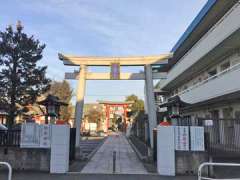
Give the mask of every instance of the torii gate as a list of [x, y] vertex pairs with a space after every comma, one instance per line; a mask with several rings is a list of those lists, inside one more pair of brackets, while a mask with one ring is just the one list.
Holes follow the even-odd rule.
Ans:
[[133, 101], [121, 102], [105, 101], [98, 101], [98, 103], [104, 105], [106, 114], [106, 128], [107, 130], [110, 126], [109, 127], [110, 121], [110, 112], [111, 108], [120, 107], [124, 108], [123, 109], [123, 122], [124, 126], [123, 128], [124, 132], [126, 132], [127, 124], [127, 111], [130, 106], [134, 103]]
[[[76, 147], [79, 147], [80, 141], [80, 128], [83, 112], [84, 103], [85, 85], [86, 80], [145, 80], [146, 105], [149, 122], [150, 136], [151, 147], [153, 147], [153, 137], [152, 130], [156, 125], [157, 121], [153, 87], [153, 79], [157, 79], [166, 78], [166, 73], [152, 73], [152, 65], [163, 65], [168, 63], [168, 59], [172, 57], [172, 53], [155, 56], [141, 56], [119, 57], [102, 57], [80, 56], [73, 56], [58, 54], [59, 59], [63, 61], [64, 65], [75, 66], [80, 66], [79, 72], [69, 73], [65, 73], [65, 79], [78, 79], [77, 94], [77, 98], [75, 113], [75, 121], [74, 125], [76, 128]], [[87, 66], [111, 66], [111, 73], [93, 73], [87, 72]], [[136, 73], [120, 73], [120, 66], [144, 66], [144, 72]]]

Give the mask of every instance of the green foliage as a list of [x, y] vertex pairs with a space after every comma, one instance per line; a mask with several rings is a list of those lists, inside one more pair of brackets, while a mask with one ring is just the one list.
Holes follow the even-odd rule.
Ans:
[[19, 21], [15, 32], [10, 25], [5, 31], [0, 31], [0, 88], [0, 103], [4, 105], [8, 111], [9, 116], [8, 121], [8, 125], [10, 126], [14, 123], [14, 119], [20, 111], [20, 107], [25, 106], [31, 104], [35, 102], [37, 97], [43, 93], [46, 92], [49, 87], [50, 80], [45, 77], [47, 66], [38, 66], [37, 64], [42, 58], [42, 53], [45, 46], [44, 44], [40, 44], [39, 40], [37, 40], [32, 36], [29, 37], [28, 35], [22, 32], [23, 28]]
[[144, 110], [144, 102], [143, 100], [138, 98], [139, 97], [133, 94], [131, 95], [126, 97], [125, 101], [132, 101], [134, 102], [131, 108], [132, 112], [137, 112], [143, 110]]
[[98, 122], [101, 118], [102, 117], [102, 113], [99, 111], [95, 109], [90, 109], [87, 116], [88, 118], [88, 122], [91, 123], [98, 123]]
[[72, 112], [73, 106], [72, 108], [71, 100], [73, 96], [73, 91], [69, 83], [65, 80], [59, 82], [57, 81], [53, 81], [51, 84], [49, 91], [46, 93], [49, 94], [56, 96], [62, 101], [68, 104], [68, 106], [62, 106], [60, 109], [60, 119], [67, 121], [70, 119]]

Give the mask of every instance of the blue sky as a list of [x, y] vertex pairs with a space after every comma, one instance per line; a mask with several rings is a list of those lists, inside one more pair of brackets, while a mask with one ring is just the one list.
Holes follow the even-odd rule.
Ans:
[[[14, 25], [17, 20], [21, 20], [24, 26], [24, 31], [34, 36], [47, 45], [44, 52], [44, 57], [41, 64], [48, 65], [48, 76], [55, 80], [61, 80], [64, 76], [64, 72], [70, 72], [75, 69], [71, 67], [64, 67], [61, 61], [58, 60], [57, 52], [78, 55], [107, 56], [149, 55], [154, 55], [169, 52], [185, 30], [206, 2], [206, 0], [106, 0], [9, 0], [1, 3], [0, 10], [0, 29], [4, 30], [6, 26], [10, 24]], [[93, 102], [97, 100], [123, 100], [125, 96], [133, 93], [143, 98], [144, 81], [87, 81], [86, 102]], [[134, 68], [122, 68], [126, 72], [137, 72], [140, 68], [136, 67]], [[69, 81], [74, 89], [76, 86], [76, 81]], [[90, 70], [103, 71], [101, 68], [93, 68]]]

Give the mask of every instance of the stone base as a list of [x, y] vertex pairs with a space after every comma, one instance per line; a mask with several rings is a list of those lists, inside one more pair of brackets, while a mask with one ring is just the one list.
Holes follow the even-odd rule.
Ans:
[[14, 170], [29, 170], [48, 171], [49, 173], [50, 167], [50, 149], [40, 149], [12, 147], [0, 147], [0, 161], [8, 162], [11, 165]]
[[[197, 175], [198, 171], [198, 168], [200, 164], [204, 162], [208, 162], [208, 158], [207, 153], [201, 152], [182, 152], [176, 151], [175, 155], [176, 159], [176, 174], [183, 175]], [[207, 172], [207, 170], [203, 171], [203, 174], [206, 174]]]
[[80, 147], [76, 147], [75, 150], [75, 160], [82, 160], [82, 156], [81, 149]]

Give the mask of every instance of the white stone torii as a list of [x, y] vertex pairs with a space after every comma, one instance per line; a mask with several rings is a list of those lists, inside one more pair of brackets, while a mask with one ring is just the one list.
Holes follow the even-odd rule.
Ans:
[[160, 65], [168, 63], [168, 59], [172, 57], [172, 53], [168, 53], [156, 56], [141, 56], [119, 57], [103, 57], [81, 56], [71, 56], [67, 55], [59, 54], [59, 60], [63, 61], [64, 65], [75, 66], [80, 66], [79, 72], [70, 73], [66, 73], [65, 76], [66, 79], [76, 79], [78, 80], [76, 104], [75, 115], [75, 120], [74, 127], [76, 127], [76, 147], [78, 148], [80, 144], [80, 129], [83, 112], [86, 80], [110, 80], [111, 78], [110, 73], [93, 73], [87, 72], [87, 66], [110, 66], [115, 63], [119, 64], [119, 66], [144, 66], [144, 73], [120, 73], [119, 80], [145, 80], [146, 100], [147, 109], [149, 122], [150, 136], [151, 147], [153, 147], [153, 136], [152, 131], [155, 126], [157, 122], [155, 101], [154, 98], [153, 83], [153, 79], [157, 79], [166, 78], [166, 73], [152, 73], [152, 65]]

